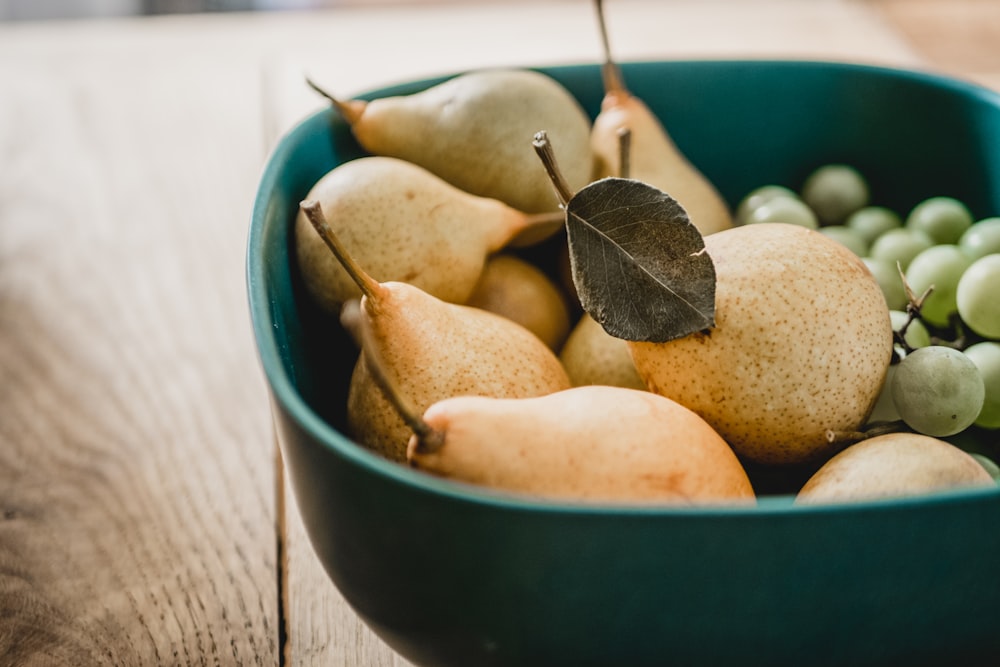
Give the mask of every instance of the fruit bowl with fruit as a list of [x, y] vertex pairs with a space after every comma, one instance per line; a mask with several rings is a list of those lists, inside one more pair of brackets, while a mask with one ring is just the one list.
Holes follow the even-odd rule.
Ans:
[[[1000, 649], [999, 489], [989, 474], [1000, 434], [986, 412], [996, 390], [995, 297], [988, 296], [996, 261], [954, 259], [955, 225], [977, 230], [965, 244], [996, 259], [989, 218], [1000, 215], [1000, 96], [970, 84], [927, 73], [849, 64], [793, 61], [672, 61], [624, 63], [615, 73], [594, 64], [531, 69], [558, 84], [583, 116], [583, 149], [579, 119], [529, 117], [515, 193], [542, 182], [541, 192], [512, 204], [467, 182], [454, 187], [413, 169], [442, 139], [430, 129], [377, 141], [378, 125], [406, 126], [375, 100], [409, 98], [461, 77], [407, 82], [313, 114], [280, 139], [262, 175], [249, 230], [247, 273], [251, 317], [291, 486], [314, 550], [333, 582], [364, 621], [404, 657], [419, 665], [886, 665], [991, 664]], [[530, 265], [571, 296], [555, 324], [536, 337], [467, 310], [490, 260], [502, 253]], [[569, 361], [575, 318], [598, 321], [635, 365], [626, 379], [584, 381]], [[871, 239], [890, 229], [923, 228], [937, 254], [894, 274], [869, 267], [913, 249]], [[657, 149], [675, 161], [663, 182], [648, 158], [657, 118], [670, 133]], [[970, 223], [952, 223], [952, 212], [909, 214], [932, 198], [961, 203]], [[977, 377], [979, 388], [939, 389], [957, 354], [960, 377]], [[462, 160], [501, 160], [501, 152], [466, 142]], [[428, 209], [453, 215], [432, 233], [419, 226]], [[391, 146], [418, 136], [434, 145], [403, 156]], [[770, 188], [775, 219], [752, 193]], [[911, 290], [890, 308], [894, 277]], [[453, 271], [444, 279], [428, 276], [427, 261]], [[684, 248], [664, 264], [651, 248]], [[460, 137], [461, 114], [451, 114], [448, 138]], [[435, 94], [411, 107], [468, 97]], [[958, 412], [965, 428], [936, 430]], [[864, 198], [837, 212], [862, 183]], [[486, 170], [459, 164], [457, 179]], [[943, 317], [935, 293], [956, 304]], [[398, 201], [385, 183], [407, 182]], [[487, 223], [470, 233], [467, 213]], [[399, 242], [392, 220], [408, 220]], [[373, 215], [351, 228], [357, 209]], [[657, 274], [652, 286], [630, 281]], [[669, 295], [656, 287], [672, 275]], [[801, 204], [817, 217], [803, 222]]]

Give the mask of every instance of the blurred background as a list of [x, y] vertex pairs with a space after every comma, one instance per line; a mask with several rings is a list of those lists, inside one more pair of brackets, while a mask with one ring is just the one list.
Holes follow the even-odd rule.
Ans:
[[341, 4], [338, 0], [0, 0], [0, 21], [24, 21], [54, 19], [73, 19], [155, 14], [267, 10], [287, 10], [304, 9]]

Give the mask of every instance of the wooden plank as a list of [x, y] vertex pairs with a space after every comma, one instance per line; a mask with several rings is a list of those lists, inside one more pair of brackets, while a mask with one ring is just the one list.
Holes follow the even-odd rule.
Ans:
[[[548, 1], [515, 7], [499, 2], [396, 7], [391, 13], [354, 9], [311, 16], [309, 24], [280, 21], [273, 30], [300, 35], [288, 48], [272, 51], [264, 67], [268, 90], [267, 103], [278, 133], [325, 103], [302, 83], [305, 73], [336, 95], [348, 95], [404, 80], [487, 66], [600, 62], [602, 55], [592, 3]], [[605, 7], [612, 48], [618, 60], [638, 60], [664, 58], [795, 58], [850, 61], [892, 65], [914, 65], [921, 61], [911, 46], [862, 0], [706, 0], [673, 0], [667, 3], [644, 0], [607, 0]]]
[[275, 665], [279, 654], [272, 460], [267, 401], [248, 326], [243, 269], [248, 211], [262, 158], [257, 69], [251, 62], [207, 58], [207, 48], [177, 54], [180, 32], [131, 21], [126, 24], [4, 28], [0, 42], [0, 264], [0, 665]]
[[361, 621], [326, 575], [312, 549], [288, 483], [287, 477], [283, 477], [285, 486], [282, 496], [284, 507], [284, 592], [287, 626], [287, 640], [285, 648], [287, 664], [297, 666], [312, 665], [327, 667], [410, 667], [410, 663], [394, 652]]
[[912, 48], [936, 68], [952, 74], [970, 78], [995, 76], [1000, 70], [1000, 3], [990, 0], [873, 0], [872, 4], [880, 10], [891, 25], [911, 44]]

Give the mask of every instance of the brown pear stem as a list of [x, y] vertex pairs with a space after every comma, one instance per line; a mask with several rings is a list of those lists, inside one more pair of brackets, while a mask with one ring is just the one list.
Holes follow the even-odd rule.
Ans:
[[620, 68], [616, 65], [612, 58], [603, 6], [603, 0], [595, 0], [595, 6], [605, 59], [601, 71], [606, 96], [611, 97], [628, 95], [629, 93], [624, 83]]
[[382, 359], [379, 347], [371, 331], [371, 324], [368, 317], [360, 317], [357, 329], [366, 366], [373, 379], [407, 426], [417, 436], [422, 452], [434, 452], [444, 444], [444, 433], [431, 427], [422, 417], [401, 390], [398, 384], [386, 371], [386, 365]]
[[561, 211], [552, 211], [548, 212], [533, 213], [524, 215], [524, 227], [531, 227], [537, 225], [548, 225], [556, 223], [562, 223], [565, 218], [565, 214]]
[[625, 179], [630, 178], [631, 162], [631, 152], [632, 136], [631, 129], [625, 126], [618, 129], [617, 135], [619, 140], [619, 177]]
[[307, 76], [305, 79], [307, 84], [315, 91], [328, 100], [349, 125], [354, 125], [359, 121], [367, 106], [367, 102], [360, 100], [341, 100], [337, 98], [316, 83]]
[[871, 424], [861, 431], [839, 431], [827, 430], [826, 435], [827, 441], [832, 444], [847, 445], [853, 444], [871, 438], [897, 432], [901, 432], [907, 429], [906, 424], [901, 420], [879, 422]]
[[574, 194], [559, 169], [551, 143], [546, 133], [543, 129], [535, 134], [532, 144], [543, 165], [560, 201], [562, 206], [566, 206]]
[[321, 238], [331, 250], [348, 274], [367, 298], [376, 302], [384, 292], [382, 285], [363, 270], [349, 253], [328, 223], [322, 211], [321, 205], [316, 200], [305, 200], [300, 203], [300, 208], [305, 214]]

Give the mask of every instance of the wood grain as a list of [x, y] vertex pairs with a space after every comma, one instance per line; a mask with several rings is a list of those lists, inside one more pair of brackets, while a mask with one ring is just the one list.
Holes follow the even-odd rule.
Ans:
[[[403, 667], [407, 665], [361, 623], [326, 577], [308, 542], [274, 450], [266, 395], [250, 332], [243, 278], [246, 226], [263, 159], [280, 133], [321, 103], [300, 84], [305, 71], [338, 93], [350, 93], [418, 76], [496, 64], [594, 62], [601, 57], [590, 3], [557, 0], [509, 6], [499, 2], [354, 6], [320, 12], [0, 25], [0, 365], [0, 665], [310, 665]], [[609, 24], [618, 58], [807, 57], [933, 67], [1000, 87], [1000, 25], [993, 0], [608, 0]]]
[[[298, 667], [314, 666], [319, 667], [410, 667], [410, 663], [394, 652], [365, 625], [360, 620], [330, 581], [312, 550], [290, 489], [286, 486], [282, 495], [284, 505], [285, 605], [287, 612], [287, 640], [285, 648], [288, 664]], [[283, 477], [284, 483], [288, 483], [287, 477]]]
[[995, 73], [1000, 71], [1000, 3], [989, 0], [877, 0], [873, 3], [883, 12], [887, 19], [912, 46], [918, 52], [937, 68], [959, 75], [974, 75], [978, 73]]
[[263, 155], [255, 97], [257, 77], [244, 63], [218, 61], [207, 71], [196, 58], [174, 57], [171, 37], [135, 24], [133, 38], [152, 40], [139, 50], [130, 40], [108, 41], [104, 30], [21, 30], [0, 37], [0, 148], [0, 337], [0, 665], [274, 665], [278, 649], [273, 483], [267, 405], [247, 323], [242, 269], [249, 204]]

